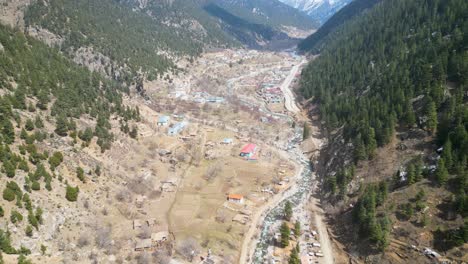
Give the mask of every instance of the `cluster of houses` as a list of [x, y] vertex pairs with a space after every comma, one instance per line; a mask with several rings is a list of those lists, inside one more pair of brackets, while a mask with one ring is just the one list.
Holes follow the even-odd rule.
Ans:
[[275, 104], [282, 103], [283, 101], [283, 94], [280, 88], [275, 86], [271, 84], [264, 84], [260, 86], [260, 87], [257, 91], [257, 93], [266, 103], [271, 104]]
[[[151, 233], [150, 238], [141, 239], [136, 242], [134, 250], [137, 251], [147, 251], [157, 249], [162, 247], [171, 241], [171, 234], [166, 230], [162, 230], [162, 231]], [[133, 220], [133, 229], [138, 230], [144, 228], [153, 228], [156, 224], [156, 220], [153, 218], [144, 220], [138, 219]]]
[[226, 100], [222, 97], [216, 96], [213, 96], [206, 92], [195, 92], [193, 96], [193, 101], [199, 103], [222, 103]]
[[171, 119], [169, 116], [163, 115], [159, 117], [158, 116], [157, 125], [157, 126], [162, 127], [169, 127], [167, 131], [167, 134], [170, 136], [174, 136], [179, 134], [188, 126], [188, 122], [184, 121], [177, 122], [171, 125]]

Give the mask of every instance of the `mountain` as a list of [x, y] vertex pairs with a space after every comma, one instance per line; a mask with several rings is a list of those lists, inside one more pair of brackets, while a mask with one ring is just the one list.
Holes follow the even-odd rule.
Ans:
[[311, 17], [316, 20], [321, 24], [325, 23], [331, 16], [353, 0], [279, 0], [284, 3], [289, 5], [306, 13]]
[[[139, 72], [149, 79], [161, 78], [168, 70], [176, 71], [175, 61], [180, 58], [197, 56], [205, 49], [245, 45], [249, 47], [261, 49], [267, 47], [269, 42], [280, 40], [288, 42], [289, 38], [283, 31], [286, 27], [297, 27], [303, 29], [312, 29], [314, 22], [298, 11], [277, 1], [253, 0], [255, 1], [225, 0], [208, 1], [200, 0], [148, 1], [136, 0], [105, 0], [99, 1], [77, 0], [56, 0], [46, 1], [40, 0], [32, 2], [26, 10], [24, 16], [26, 30], [30, 33], [54, 46], [58, 46], [78, 63], [85, 63], [93, 69], [98, 69], [112, 78], [129, 80]], [[93, 57], [102, 59], [95, 61]], [[107, 62], [103, 66], [101, 62]]]
[[[468, 241], [468, 186], [467, 182], [468, 124], [468, 80], [466, 76], [468, 69], [468, 18], [468, 2], [463, 0], [391, 0], [382, 2], [352, 18], [332, 32], [324, 41], [320, 54], [303, 70], [300, 90], [305, 99], [312, 102], [324, 125], [323, 130], [330, 141], [320, 156], [324, 166], [319, 169], [323, 186], [323, 195], [327, 201], [321, 205], [327, 208], [334, 232], [355, 256], [377, 263], [397, 263], [399, 258], [383, 252], [391, 252], [410, 245], [417, 248], [429, 247], [444, 254], [450, 261], [459, 262], [467, 256], [463, 247]], [[405, 250], [403, 256], [418, 263], [432, 262], [414, 250]]]
[[223, 8], [232, 14], [252, 23], [268, 25], [272, 27], [280, 30], [286, 27], [293, 27], [304, 30], [309, 30], [318, 27], [318, 23], [310, 17], [294, 8], [277, 0], [216, 0], [211, 2]]
[[345, 23], [350, 19], [355, 16], [361, 14], [365, 10], [372, 7], [372, 6], [381, 1], [382, 0], [354, 0], [336, 13], [315, 32], [304, 40], [298, 45], [298, 49], [303, 52], [307, 52], [318, 53], [322, 47], [321, 47], [320, 43], [325, 43], [324, 39], [341, 25]]

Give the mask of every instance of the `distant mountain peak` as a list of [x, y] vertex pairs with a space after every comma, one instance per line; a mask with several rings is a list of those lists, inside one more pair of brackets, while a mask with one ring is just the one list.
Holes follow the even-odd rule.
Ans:
[[318, 21], [322, 24], [335, 13], [350, 2], [353, 0], [279, 0], [282, 2], [300, 10], [306, 13], [314, 19]]

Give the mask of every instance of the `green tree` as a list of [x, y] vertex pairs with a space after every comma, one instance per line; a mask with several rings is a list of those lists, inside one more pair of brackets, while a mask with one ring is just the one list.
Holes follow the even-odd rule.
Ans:
[[436, 130], [438, 121], [437, 118], [437, 109], [435, 104], [432, 100], [428, 102], [426, 110], [427, 120], [426, 127], [428, 131], [432, 134], [434, 134], [435, 130]]
[[18, 264], [34, 264], [29, 260], [22, 254], [20, 254], [18, 258]]
[[407, 173], [407, 181], [408, 185], [411, 185], [415, 183], [416, 175], [415, 168], [413, 164], [410, 164], [407, 169], [408, 170]]
[[296, 237], [299, 237], [301, 233], [301, 226], [299, 221], [296, 221], [295, 224], [294, 229], [294, 233]]
[[280, 244], [282, 247], [286, 247], [289, 245], [290, 229], [287, 223], [288, 222], [283, 222], [280, 228], [280, 232], [281, 236]]
[[304, 121], [303, 136], [303, 140], [305, 140], [309, 138], [310, 137], [311, 129], [309, 125], [305, 122]]
[[295, 249], [297, 248], [293, 248], [291, 252], [290, 257], [288, 263], [289, 264], [300, 264], [301, 262], [299, 256], [299, 252]]
[[438, 162], [437, 168], [435, 172], [436, 180], [438, 184], [442, 186], [446, 184], [447, 183], [449, 174], [447, 169], [445, 166], [445, 162], [444, 158], [440, 158]]
[[77, 167], [76, 171], [78, 179], [84, 183], [86, 182], [86, 179], [84, 175], [84, 171], [81, 167]]
[[15, 200], [15, 192], [9, 188], [5, 188], [3, 192], [3, 199], [8, 201], [10, 202], [14, 200]]
[[28, 118], [26, 121], [25, 125], [25, 129], [28, 131], [30, 131], [34, 130], [34, 122], [30, 119]]
[[443, 147], [443, 150], [441, 156], [444, 160], [446, 168], [450, 171], [453, 165], [452, 148], [452, 144], [450, 138], [450, 136], [445, 143]]
[[292, 205], [291, 205], [290, 201], [286, 201], [283, 215], [284, 215], [285, 220], [289, 221], [291, 218], [293, 213], [292, 209]]
[[11, 122], [8, 119], [3, 121], [3, 125], [2, 132], [3, 141], [7, 144], [12, 144], [15, 140], [15, 133], [14, 128]]
[[12, 178], [14, 177], [16, 173], [16, 169], [15, 167], [10, 161], [6, 160], [3, 164], [3, 169], [4, 169], [7, 176], [7, 177]]
[[68, 129], [68, 124], [67, 120], [64, 115], [59, 115], [56, 119], [56, 124], [55, 133], [62, 137], [67, 135]]
[[28, 237], [32, 237], [33, 233], [33, 229], [32, 229], [31, 225], [27, 225], [27, 228], [26, 226], [25, 232]]
[[47, 247], [44, 245], [42, 243], [40, 249], [43, 256], [44, 256], [47, 250]]

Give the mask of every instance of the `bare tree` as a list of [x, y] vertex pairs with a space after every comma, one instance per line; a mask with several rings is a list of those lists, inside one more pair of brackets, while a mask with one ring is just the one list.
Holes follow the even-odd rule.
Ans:
[[151, 259], [151, 255], [149, 253], [145, 252], [143, 252], [143, 253], [137, 256], [136, 259], [138, 264], [148, 264], [152, 263]]
[[89, 245], [89, 243], [88, 236], [84, 234], [82, 234], [79, 238], [77, 242], [78, 247], [81, 248], [85, 246]]
[[157, 250], [152, 254], [155, 262], [157, 264], [169, 264], [171, 261], [171, 257], [169, 256], [169, 252], [167, 252], [167, 250], [158, 249], [160, 250]]
[[101, 227], [96, 230], [95, 242], [98, 247], [101, 248], [108, 250], [110, 249], [112, 239], [111, 238], [111, 233], [112, 229], [111, 226], [104, 226], [106, 227]]
[[211, 181], [218, 176], [222, 169], [221, 163], [217, 162], [216, 163], [211, 165], [207, 170], [204, 176], [205, 180], [210, 181]]
[[184, 257], [188, 261], [192, 262], [194, 257], [198, 254], [200, 247], [198, 243], [194, 238], [190, 237], [182, 241], [177, 248], [177, 253]]

